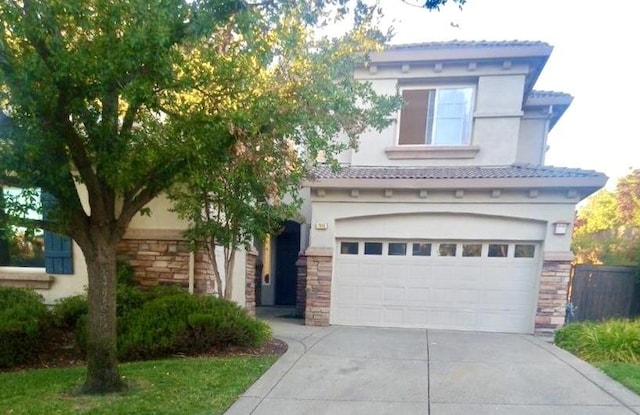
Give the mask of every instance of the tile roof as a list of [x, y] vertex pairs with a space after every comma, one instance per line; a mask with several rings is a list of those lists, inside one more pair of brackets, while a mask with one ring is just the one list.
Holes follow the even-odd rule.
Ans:
[[527, 97], [529, 99], [533, 99], [556, 98], [567, 98], [571, 99], [572, 97], [570, 94], [562, 92], [554, 91], [532, 90]]
[[487, 41], [485, 40], [475, 41], [450, 40], [452, 41], [440, 41], [416, 43], [391, 45], [386, 48], [392, 50], [405, 49], [422, 48], [435, 49], [470, 48], [523, 47], [551, 47], [548, 43], [540, 41], [520, 41], [516, 40], [508, 41]]
[[313, 172], [313, 179], [441, 179], [503, 179], [526, 178], [605, 178], [604, 174], [595, 171], [572, 168], [564, 168], [549, 166], [513, 165], [509, 166], [484, 167], [476, 166], [446, 167], [356, 167], [348, 166], [334, 172], [329, 166], [319, 166]]

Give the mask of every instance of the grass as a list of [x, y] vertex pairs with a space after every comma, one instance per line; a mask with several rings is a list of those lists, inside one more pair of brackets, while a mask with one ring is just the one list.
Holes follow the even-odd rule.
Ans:
[[609, 376], [624, 385], [631, 390], [640, 395], [640, 364], [618, 363], [603, 362], [595, 364]]
[[75, 413], [84, 414], [221, 414], [254, 382], [278, 359], [274, 356], [263, 357], [206, 358], [178, 359], [138, 362], [120, 365], [120, 372], [129, 386], [129, 390], [121, 394], [96, 396], [76, 395], [73, 390], [84, 380], [85, 369], [81, 367], [74, 368], [30, 370], [19, 372], [0, 373], [0, 414], [13, 414], [46, 415]]

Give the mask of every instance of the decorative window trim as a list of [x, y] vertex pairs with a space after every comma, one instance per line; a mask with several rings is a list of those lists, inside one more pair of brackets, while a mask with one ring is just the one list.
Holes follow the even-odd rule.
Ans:
[[456, 146], [415, 145], [396, 145], [398, 146], [384, 148], [389, 159], [472, 159], [476, 157], [480, 150], [479, 146], [466, 145]]
[[21, 288], [44, 289], [50, 289], [55, 280], [55, 277], [46, 273], [44, 268], [32, 268], [10, 267], [0, 267], [0, 286], [4, 287]]

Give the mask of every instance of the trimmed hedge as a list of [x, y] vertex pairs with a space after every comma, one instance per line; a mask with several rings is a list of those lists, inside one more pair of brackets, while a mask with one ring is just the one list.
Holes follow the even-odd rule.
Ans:
[[12, 367], [35, 358], [40, 350], [42, 335], [47, 324], [47, 309], [41, 296], [30, 290], [0, 287], [0, 367]]
[[213, 297], [196, 296], [185, 293], [174, 293], [150, 299], [140, 309], [119, 320], [118, 351], [120, 360], [146, 359], [180, 353], [197, 353], [216, 348], [225, 348], [229, 346], [260, 346], [271, 337], [270, 327], [265, 323], [248, 316], [241, 307], [229, 301]]
[[[158, 287], [146, 292], [129, 285], [119, 284], [117, 290], [118, 354], [119, 360], [137, 360], [168, 356], [179, 353], [190, 354], [236, 346], [243, 347], [258, 347], [271, 337], [271, 330], [268, 324], [247, 315], [245, 310], [233, 302], [209, 296], [192, 295], [177, 287]], [[11, 367], [28, 361], [37, 357], [49, 321], [56, 327], [75, 331], [76, 344], [82, 351], [86, 351], [88, 302], [85, 295], [72, 296], [58, 301], [49, 313], [38, 294], [28, 290], [0, 288], [0, 367]]]
[[[223, 349], [230, 346], [251, 347], [258, 347], [271, 337], [271, 329], [267, 324], [248, 315], [245, 310], [233, 302], [209, 296], [192, 295], [175, 286], [160, 286], [145, 292], [131, 286], [119, 285], [117, 293], [118, 337], [118, 358], [123, 361], [148, 359], [182, 353], [198, 353], [213, 349]], [[87, 332], [87, 318], [86, 314], [77, 318], [76, 343], [82, 351], [86, 350]]]
[[88, 313], [88, 304], [86, 295], [76, 295], [57, 300], [51, 311], [51, 316], [53, 325], [60, 328], [71, 329], [75, 328], [79, 319]]

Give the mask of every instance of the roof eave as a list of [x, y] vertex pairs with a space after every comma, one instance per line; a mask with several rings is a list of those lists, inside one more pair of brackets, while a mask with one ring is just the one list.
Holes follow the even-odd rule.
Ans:
[[450, 179], [379, 179], [369, 178], [365, 179], [343, 178], [326, 178], [304, 181], [302, 186], [312, 188], [377, 189], [520, 189], [543, 188], [560, 188], [583, 189], [591, 194], [604, 186], [608, 178], [604, 175], [589, 177], [526, 178], [472, 178]]
[[534, 46], [513, 46], [505, 47], [501, 46], [489, 47], [465, 48], [442, 48], [432, 49], [419, 47], [403, 49], [389, 49], [379, 52], [372, 52], [369, 60], [373, 63], [386, 63], [428, 61], [464, 60], [495, 59], [540, 58], [546, 60], [550, 55], [553, 48], [548, 45], [536, 45]]

